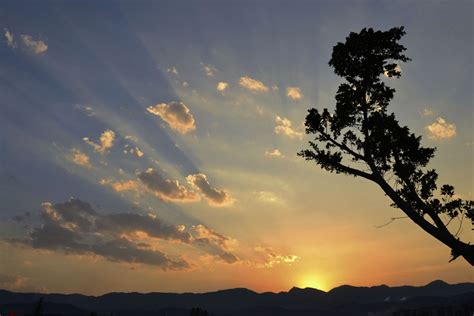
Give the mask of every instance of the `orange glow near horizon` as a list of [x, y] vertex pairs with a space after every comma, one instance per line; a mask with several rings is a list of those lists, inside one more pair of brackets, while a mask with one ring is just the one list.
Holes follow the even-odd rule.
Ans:
[[300, 277], [300, 278], [296, 280], [296, 284], [295, 286], [302, 288], [312, 288], [320, 290], [327, 291], [331, 288], [323, 278], [316, 274], [308, 273], [310, 274], [305, 274]]

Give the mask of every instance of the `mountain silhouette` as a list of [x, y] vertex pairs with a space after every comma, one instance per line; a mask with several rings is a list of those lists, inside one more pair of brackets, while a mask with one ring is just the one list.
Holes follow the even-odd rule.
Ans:
[[154, 315], [181, 316], [190, 315], [190, 311], [202, 310], [216, 316], [251, 315], [280, 315], [285, 316], [322, 315], [394, 315], [412, 310], [423, 311], [428, 315], [431, 310], [436, 316], [438, 311], [466, 313], [474, 312], [474, 283], [449, 284], [439, 279], [424, 286], [403, 286], [391, 287], [384, 285], [369, 287], [360, 287], [345, 285], [337, 287], [327, 292], [312, 288], [302, 288], [294, 287], [287, 292], [275, 293], [271, 292], [259, 293], [243, 288], [229, 289], [206, 293], [110, 293], [99, 296], [89, 296], [78, 294], [62, 294], [16, 293], [0, 289], [0, 314], [5, 315], [14, 310], [17, 316], [32, 315], [35, 306], [42, 296], [44, 303], [44, 315], [57, 315], [70, 316], [89, 315], [93, 312], [100, 316], [111, 315], [119, 316], [124, 315]]

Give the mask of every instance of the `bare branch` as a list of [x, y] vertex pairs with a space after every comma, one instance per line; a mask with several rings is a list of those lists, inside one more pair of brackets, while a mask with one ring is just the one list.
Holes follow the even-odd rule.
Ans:
[[408, 218], [408, 216], [403, 216], [399, 217], [392, 217], [387, 223], [380, 225], [373, 226], [376, 228], [381, 228], [387, 226], [395, 221], [395, 220]]

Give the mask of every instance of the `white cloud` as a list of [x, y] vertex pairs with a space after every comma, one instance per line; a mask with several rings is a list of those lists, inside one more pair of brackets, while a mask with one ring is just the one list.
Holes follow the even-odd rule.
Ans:
[[452, 123], [448, 123], [444, 118], [440, 117], [438, 117], [436, 121], [426, 127], [427, 131], [428, 131], [428, 135], [430, 138], [439, 140], [453, 138], [456, 134], [456, 126]]
[[4, 34], [7, 41], [7, 45], [11, 48], [16, 48], [17, 45], [16, 44], [14, 40], [14, 35], [8, 29], [4, 28], [5, 33]]
[[228, 87], [228, 83], [224, 82], [218, 82], [217, 86], [216, 87], [217, 90], [221, 92], [224, 92]]
[[70, 151], [68, 158], [74, 163], [81, 166], [85, 167], [90, 168], [92, 167], [90, 163], [90, 159], [88, 155], [82, 152], [78, 149], [76, 148], [72, 148]]
[[186, 179], [193, 187], [198, 189], [204, 197], [208, 200], [209, 204], [216, 206], [222, 206], [232, 204], [233, 200], [228, 192], [222, 189], [217, 189], [212, 187], [207, 179], [206, 175], [200, 173], [198, 174], [193, 174], [186, 177]]
[[285, 156], [278, 150], [280, 149], [275, 149], [271, 150], [266, 150], [265, 152], [265, 156], [274, 157], [279, 157], [283, 158]]
[[434, 111], [432, 109], [428, 108], [424, 108], [421, 113], [422, 116], [432, 116], [434, 115]]
[[298, 87], [288, 87], [287, 90], [287, 95], [290, 99], [295, 100], [299, 100], [303, 98], [303, 95], [300, 88]]
[[101, 135], [99, 141], [101, 143], [95, 143], [88, 138], [89, 137], [84, 137], [83, 140], [88, 144], [93, 147], [94, 151], [98, 152], [102, 154], [106, 154], [111, 147], [112, 149], [115, 138], [115, 134], [114, 131], [110, 130], [105, 130]]
[[202, 63], [201, 64], [206, 75], [206, 76], [210, 77], [214, 77], [216, 72], [217, 72], [217, 68], [214, 66], [210, 64], [206, 64]]
[[285, 135], [291, 138], [295, 138], [302, 139], [304, 134], [301, 132], [296, 131], [292, 126], [292, 124], [290, 120], [286, 118], [281, 118], [280, 116], [276, 116], [275, 123], [276, 121], [276, 125], [273, 131], [277, 134]]
[[144, 153], [137, 147], [131, 147], [131, 146], [127, 144], [125, 145], [124, 146], [124, 151], [123, 149], [124, 154], [131, 154], [139, 158], [143, 157], [144, 155]]
[[179, 74], [178, 71], [175, 66], [173, 66], [167, 69], [168, 74], [169, 73], [173, 73], [171, 74], [177, 75]]
[[267, 92], [269, 89], [264, 83], [258, 80], [246, 76], [240, 78], [239, 84], [243, 87], [253, 92]]
[[290, 265], [296, 261], [300, 259], [300, 257], [296, 255], [284, 255], [275, 253], [271, 247], [266, 247], [258, 246], [253, 249], [257, 252], [265, 256], [263, 264], [256, 265], [265, 268], [271, 268], [276, 265], [282, 264], [286, 264]]
[[265, 203], [271, 203], [282, 204], [284, 203], [283, 200], [274, 193], [270, 191], [256, 191], [255, 194], [258, 200]]
[[31, 35], [22, 34], [20, 37], [25, 47], [31, 52], [35, 54], [41, 54], [46, 52], [48, 48], [47, 44], [44, 42], [40, 40], [34, 40]]
[[194, 118], [189, 109], [184, 103], [180, 102], [171, 102], [169, 103], [161, 103], [153, 106], [149, 106], [147, 109], [148, 112], [161, 117], [172, 129], [177, 130], [180, 134], [185, 134], [196, 129]]

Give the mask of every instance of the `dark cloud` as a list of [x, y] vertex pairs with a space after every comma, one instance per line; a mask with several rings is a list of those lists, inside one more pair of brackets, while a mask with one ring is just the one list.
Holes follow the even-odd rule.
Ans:
[[217, 189], [212, 187], [207, 179], [206, 175], [200, 173], [198, 174], [193, 174], [186, 177], [189, 184], [198, 189], [211, 205], [221, 206], [231, 204], [233, 201], [229, 193], [222, 189]]
[[195, 120], [188, 107], [184, 103], [180, 102], [171, 102], [169, 103], [163, 103], [148, 107], [147, 110], [150, 113], [159, 116], [173, 129], [178, 131], [179, 133], [184, 134], [196, 129]]
[[238, 257], [232, 253], [233, 248], [237, 241], [231, 238], [218, 233], [204, 225], [200, 224], [192, 227], [195, 234], [193, 242], [199, 245], [215, 256], [228, 263], [234, 263], [240, 260]]
[[196, 192], [188, 190], [187, 188], [182, 185], [176, 180], [163, 178], [156, 170], [151, 168], [146, 171], [138, 174], [138, 177], [145, 186], [157, 196], [162, 199], [168, 201], [187, 202], [196, 201], [200, 199], [199, 195]]
[[72, 199], [66, 202], [53, 204], [44, 202], [41, 214], [41, 226], [35, 228], [29, 235], [27, 239], [9, 241], [37, 248], [79, 254], [91, 254], [101, 256], [111, 261], [133, 263], [142, 263], [157, 266], [163, 269], [184, 269], [189, 267], [188, 263], [180, 258], [171, 258], [162, 252], [151, 247], [135, 236], [139, 233], [143, 233], [148, 237], [170, 240], [174, 240], [189, 243], [191, 239], [191, 234], [185, 232], [179, 227], [165, 224], [152, 216], [123, 213], [103, 215], [98, 213], [87, 203], [77, 199]]
[[171, 241], [194, 247], [199, 250], [212, 255], [228, 263], [233, 263], [239, 260], [232, 252], [235, 241], [203, 225], [192, 226], [188, 232], [183, 224], [176, 226], [164, 223], [153, 214], [145, 215], [133, 213], [122, 213], [100, 214], [88, 203], [75, 198], [63, 203], [43, 203], [40, 217], [41, 223], [31, 231], [26, 239], [10, 239], [8, 242], [38, 249], [44, 249], [72, 254], [87, 254], [100, 256], [110, 261], [132, 263], [140, 263], [156, 266], [166, 270], [179, 270], [189, 268], [190, 264], [182, 258], [171, 257], [159, 250], [159, 240]]

